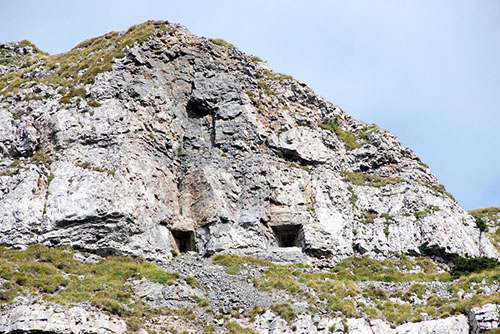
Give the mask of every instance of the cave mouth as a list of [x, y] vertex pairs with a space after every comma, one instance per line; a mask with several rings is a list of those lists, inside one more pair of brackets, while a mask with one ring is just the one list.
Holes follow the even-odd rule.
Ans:
[[277, 225], [271, 227], [279, 247], [300, 247], [300, 240], [302, 233], [302, 226], [297, 224], [293, 225]]
[[195, 248], [195, 240], [194, 231], [171, 230], [171, 232], [178, 250], [181, 253], [185, 253], [191, 251], [196, 251]]

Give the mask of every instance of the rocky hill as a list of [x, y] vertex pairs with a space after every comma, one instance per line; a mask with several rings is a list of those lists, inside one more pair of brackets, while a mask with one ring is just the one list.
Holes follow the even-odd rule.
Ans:
[[387, 131], [355, 119], [316, 94], [307, 84], [273, 71], [258, 57], [245, 55], [228, 42], [197, 37], [179, 25], [149, 20], [122, 33], [114, 32], [82, 42], [67, 52], [49, 56], [28, 41], [0, 44], [0, 239], [3, 246], [0, 267], [0, 333], [28, 332], [121, 333], [125, 331], [231, 333], [432, 333], [465, 333], [498, 326], [499, 274], [493, 264], [480, 274], [449, 275], [449, 263], [465, 257], [488, 259], [490, 265], [499, 257], [494, 231], [485, 231], [484, 222], [464, 211], [439, 182], [426, 164]]

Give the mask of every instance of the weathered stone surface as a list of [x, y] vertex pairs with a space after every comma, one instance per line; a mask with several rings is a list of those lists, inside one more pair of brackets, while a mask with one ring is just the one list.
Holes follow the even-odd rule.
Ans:
[[344, 333], [344, 326], [341, 318], [322, 318], [316, 315], [312, 316], [309, 314], [299, 314], [296, 319], [289, 324], [284, 320], [278, 316], [276, 316], [273, 312], [268, 310], [264, 314], [257, 316], [255, 321], [253, 322], [253, 326], [258, 333], [267, 334], [289, 334], [293, 333], [298, 334], [316, 334], [339, 333]]
[[[186, 241], [178, 240], [182, 235], [194, 239], [188, 248], [204, 255], [222, 252], [257, 255], [277, 260], [310, 262], [319, 261], [333, 262], [356, 253], [385, 256], [393, 252], [447, 258], [457, 255], [498, 257], [498, 253], [487, 239], [481, 237], [472, 217], [444, 192], [436, 178], [411, 150], [403, 147], [395, 137], [386, 131], [353, 119], [338, 107], [317, 96], [309, 86], [291, 79], [271, 75], [265, 63], [256, 62], [236, 49], [221, 46], [191, 34], [183, 26], [169, 24], [170, 33], [156, 33], [141, 45], [131, 46], [124, 58], [114, 60], [112, 71], [97, 75], [95, 82], [84, 86], [86, 98], [73, 98], [70, 103], [59, 104], [60, 95], [53, 87], [33, 82], [11, 97], [0, 96], [0, 244], [22, 247], [30, 243], [69, 244], [100, 254], [125, 254], [165, 260]], [[342, 136], [326, 126], [325, 119], [336, 122], [338, 129], [351, 134], [356, 145], [345, 145]], [[389, 182], [352, 181], [348, 176], [351, 171], [368, 178], [377, 176]], [[42, 151], [50, 160], [40, 164], [34, 157]], [[297, 247], [292, 251], [278, 251], [284, 246]], [[39, 94], [43, 99], [26, 99], [31, 94]], [[100, 105], [92, 104], [86, 99], [96, 100]]]
[[472, 308], [469, 314], [469, 322], [471, 329], [471, 334], [477, 334], [491, 329], [498, 328], [500, 323], [500, 306], [492, 303], [488, 303], [483, 305], [479, 307]]
[[378, 319], [349, 318], [344, 321], [340, 318], [321, 318], [317, 316], [311, 317], [311, 315], [299, 315], [294, 321], [289, 324], [271, 311], [266, 311], [265, 313], [257, 317], [253, 324], [258, 333], [267, 334], [287, 334], [292, 333], [309, 334], [332, 333], [366, 334], [366, 333], [377, 334], [462, 334], [469, 333], [469, 327], [466, 316], [461, 315], [445, 318], [412, 323], [406, 323], [395, 328], [391, 328], [390, 324], [382, 320]]
[[44, 332], [49, 333], [94, 334], [121, 334], [126, 332], [127, 327], [124, 321], [120, 319], [111, 317], [102, 313], [89, 311], [82, 307], [76, 306], [70, 308], [66, 308], [49, 304], [41, 304], [36, 303], [28, 305], [24, 304], [13, 307], [6, 311], [0, 312], [0, 333], [33, 333]]
[[463, 315], [458, 315], [450, 317], [441, 319], [430, 320], [414, 323], [408, 323], [401, 325], [396, 328], [397, 334], [430, 334], [434, 333], [453, 334], [469, 334], [469, 326], [467, 321], [467, 317]]
[[352, 318], [347, 320], [348, 332], [350, 334], [362, 334], [366, 333], [381, 334], [396, 334], [396, 330], [392, 329], [389, 324], [379, 319], [368, 320], [361, 318], [356, 319]]

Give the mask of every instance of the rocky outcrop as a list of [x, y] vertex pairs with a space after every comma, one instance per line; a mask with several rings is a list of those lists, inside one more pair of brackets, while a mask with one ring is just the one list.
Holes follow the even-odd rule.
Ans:
[[[386, 255], [392, 252], [448, 258], [461, 255], [497, 257], [498, 253], [486, 238], [481, 238], [473, 219], [447, 194], [431, 172], [411, 150], [403, 147], [393, 135], [377, 127], [353, 119], [339, 108], [318, 96], [306, 84], [270, 71], [265, 63], [251, 58], [231, 46], [194, 36], [180, 25], [157, 23], [150, 36], [123, 49], [124, 57], [113, 59], [111, 71], [99, 73], [91, 80], [86, 78], [93, 68], [83, 68], [77, 74], [88, 81], [78, 81], [71, 92], [48, 80], [64, 75], [60, 57], [52, 70], [47, 70], [52, 56], [34, 56], [34, 64], [26, 70], [39, 72], [37, 82], [22, 76], [23, 84], [19, 88], [7, 86], [0, 97], [0, 244], [20, 247], [37, 241], [50, 245], [67, 244], [101, 254], [128, 254], [147, 258], [168, 259], [173, 251], [195, 251], [204, 255], [226, 252], [262, 255], [276, 259], [292, 260], [286, 247], [297, 247], [300, 262], [306, 257], [335, 261], [356, 253]], [[76, 47], [72, 52], [84, 56], [90, 42]], [[2, 69], [7, 73], [17, 73], [21, 68], [14, 63]], [[118, 46], [123, 35], [112, 35]]]
[[267, 334], [288, 334], [292, 333], [303, 334], [341, 333], [358, 334], [364, 334], [368, 333], [379, 334], [430, 334], [434, 333], [447, 334], [469, 334], [469, 328], [466, 317], [461, 315], [440, 319], [430, 320], [412, 323], [407, 323], [393, 328], [387, 323], [379, 319], [369, 320], [361, 318], [350, 318], [346, 320], [342, 320], [342, 318], [321, 318], [317, 316], [313, 318], [309, 315], [304, 315], [300, 316], [294, 321], [289, 324], [284, 320], [274, 314], [270, 311], [268, 311], [257, 318], [254, 325], [258, 333]]
[[91, 334], [122, 334], [126, 332], [127, 327], [124, 321], [120, 319], [111, 317], [105, 314], [89, 310], [80, 306], [75, 306], [68, 308], [62, 306], [43, 303], [39, 303], [25, 304], [23, 303], [10, 308], [5, 311], [0, 312], [0, 333], [61, 333], [82, 334], [86, 333]]
[[488, 303], [480, 307], [476, 307], [471, 310], [469, 314], [469, 321], [471, 329], [471, 334], [477, 334], [491, 329], [498, 328], [500, 323], [500, 307], [496, 304]]
[[414, 323], [408, 323], [397, 327], [397, 334], [427, 334], [436, 333], [465, 334], [469, 333], [467, 318], [463, 315], [459, 315], [441, 319], [431, 320]]

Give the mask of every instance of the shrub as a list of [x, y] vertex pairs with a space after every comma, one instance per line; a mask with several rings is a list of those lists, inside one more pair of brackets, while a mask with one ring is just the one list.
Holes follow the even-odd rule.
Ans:
[[453, 277], [457, 277], [471, 273], [476, 272], [480, 272], [487, 269], [492, 269], [498, 266], [500, 263], [497, 259], [493, 258], [483, 257], [475, 257], [471, 258], [459, 257], [454, 262], [451, 268], [450, 273]]
[[482, 232], [486, 231], [487, 227], [486, 223], [484, 221], [481, 217], [476, 217], [475, 220], [476, 227]]
[[494, 222], [500, 219], [500, 207], [487, 207], [483, 208], [477, 209], [467, 211], [476, 218], [480, 217], [481, 218], [488, 218], [489, 220]]

